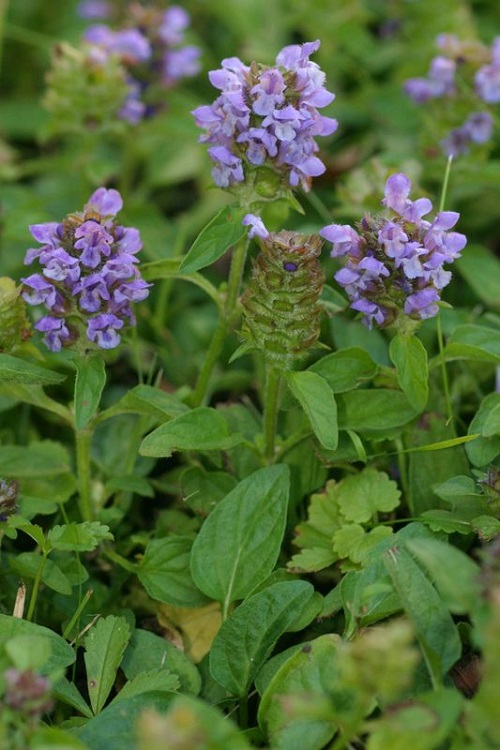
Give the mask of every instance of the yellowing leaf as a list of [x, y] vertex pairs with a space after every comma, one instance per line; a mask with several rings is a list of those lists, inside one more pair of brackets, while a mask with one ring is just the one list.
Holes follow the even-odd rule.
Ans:
[[180, 633], [186, 652], [194, 662], [198, 663], [209, 652], [212, 642], [220, 628], [221, 620], [220, 606], [218, 602], [212, 602], [204, 606], [195, 608], [179, 607], [166, 604], [158, 604], [157, 617], [162, 626]]

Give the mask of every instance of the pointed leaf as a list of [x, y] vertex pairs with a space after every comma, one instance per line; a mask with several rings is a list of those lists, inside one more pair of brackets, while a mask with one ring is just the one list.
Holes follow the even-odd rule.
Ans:
[[245, 696], [256, 675], [270, 654], [278, 639], [296, 619], [314, 593], [312, 585], [305, 581], [296, 581], [277, 583], [252, 596], [240, 605], [223, 624], [213, 643], [210, 655], [210, 668], [212, 675], [230, 694], [241, 697]]
[[149, 595], [155, 600], [169, 603], [179, 606], [195, 607], [206, 603], [207, 599], [196, 586], [190, 572], [189, 565], [192, 543], [191, 538], [182, 536], [172, 535], [166, 538], [151, 540], [147, 546], [142, 560], [137, 570], [137, 576]]
[[191, 450], [205, 451], [220, 450], [227, 450], [239, 444], [243, 439], [241, 435], [231, 433], [230, 426], [222, 413], [215, 409], [207, 407], [198, 407], [165, 423], [145, 437], [141, 444], [139, 451], [141, 455], [155, 457], [169, 457], [174, 451]]
[[366, 381], [374, 377], [378, 370], [378, 366], [364, 349], [356, 347], [349, 347], [325, 356], [308, 368], [308, 372], [315, 372], [327, 381], [328, 385], [335, 394], [351, 390]]
[[60, 636], [50, 629], [17, 617], [12, 617], [8, 615], [0, 614], [0, 643], [6, 643], [11, 637], [22, 636], [29, 636], [33, 635], [42, 637], [48, 641], [50, 645], [50, 654], [48, 659], [40, 671], [43, 675], [49, 675], [59, 670], [63, 670], [75, 661], [76, 655], [74, 651], [68, 643]]
[[4, 353], [0, 353], [0, 383], [6, 382], [27, 385], [48, 385], [62, 382], [66, 376], [60, 374], [31, 363], [27, 361]]
[[201, 590], [211, 598], [221, 602], [225, 612], [232, 601], [242, 599], [269, 575], [277, 561], [285, 529], [289, 489], [289, 468], [283, 464], [259, 470], [239, 483], [216, 507], [202, 527], [193, 546], [191, 557], [191, 569], [194, 581]]
[[443, 601], [451, 612], [458, 614], [470, 613], [478, 603], [479, 595], [478, 586], [480, 567], [463, 552], [450, 544], [436, 539], [408, 540], [405, 545], [410, 552], [428, 572]]
[[303, 698], [306, 693], [311, 702], [315, 700], [323, 701], [325, 697], [335, 695], [336, 701], [349, 700], [349, 689], [342, 694], [337, 657], [339, 636], [329, 634], [321, 636], [305, 645], [290, 656], [279, 668], [270, 681], [263, 695], [258, 714], [259, 724], [271, 739], [272, 747], [281, 750], [300, 746], [309, 750], [320, 750], [325, 747], [335, 733], [336, 727], [333, 720], [310, 718], [298, 710], [294, 716], [293, 697]]
[[219, 212], [201, 232], [196, 239], [182, 262], [179, 271], [186, 273], [192, 273], [212, 264], [222, 256], [228, 249], [239, 241], [245, 234], [247, 230], [241, 223], [245, 211], [235, 207], [226, 206]]
[[382, 554], [384, 563], [407, 614], [414, 624], [416, 633], [434, 688], [441, 686], [445, 675], [461, 655], [461, 644], [458, 631], [444, 603], [428, 579], [407, 551], [399, 546], [395, 545]]
[[429, 389], [428, 384], [428, 367], [427, 352], [421, 341], [416, 336], [406, 336], [398, 334], [391, 340], [389, 351], [391, 359], [396, 368], [399, 384], [411, 404], [417, 411], [421, 411], [425, 408], [428, 398]]
[[314, 433], [322, 445], [329, 450], [336, 450], [338, 443], [337, 408], [333, 392], [325, 379], [316, 373], [311, 371], [287, 373], [287, 381], [291, 391], [303, 408], [309, 420]]
[[84, 660], [86, 666], [88, 691], [92, 708], [95, 714], [101, 711], [115, 682], [116, 674], [131, 635], [129, 626], [124, 617], [107, 616], [109, 617], [99, 619], [86, 636]]
[[75, 383], [74, 401], [75, 415], [75, 425], [77, 429], [82, 429], [96, 413], [100, 402], [101, 397], [106, 381], [106, 375], [104, 359], [99, 355], [95, 355], [90, 357], [78, 357], [74, 360], [77, 371]]

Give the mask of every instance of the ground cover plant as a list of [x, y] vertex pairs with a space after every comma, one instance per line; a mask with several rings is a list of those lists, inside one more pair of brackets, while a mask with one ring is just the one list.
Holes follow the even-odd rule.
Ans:
[[36, 0], [0, 1], [0, 54], [3, 97], [0, 103], [1, 250], [0, 265], [0, 749], [5, 750], [250, 750], [362, 750], [488, 750], [500, 746], [498, 702], [500, 661], [500, 262], [498, 256], [500, 53], [500, 14], [496, 2], [337, 0], [201, 2], [94, 0], [53, 4]]

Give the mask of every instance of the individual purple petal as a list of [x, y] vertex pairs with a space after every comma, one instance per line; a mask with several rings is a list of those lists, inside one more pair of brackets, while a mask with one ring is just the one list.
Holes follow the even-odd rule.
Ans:
[[104, 313], [90, 319], [87, 328], [87, 336], [90, 341], [96, 343], [101, 349], [112, 349], [119, 345], [121, 338], [117, 331], [121, 329], [124, 325], [123, 321], [119, 319], [115, 314]]
[[475, 84], [476, 92], [483, 101], [490, 104], [495, 104], [500, 102], [500, 63], [492, 65], [486, 65], [481, 67], [477, 72], [475, 78]]
[[115, 231], [117, 242], [116, 248], [120, 253], [124, 253], [134, 255], [142, 249], [142, 242], [139, 231], [138, 229], [131, 227], [125, 228], [120, 226], [116, 226]]
[[107, 257], [110, 255], [113, 238], [102, 225], [93, 220], [82, 223], [75, 231], [76, 242], [74, 244], [74, 248], [80, 252], [80, 262], [85, 266], [93, 269], [97, 267], [101, 261], [103, 255]]
[[491, 138], [493, 130], [493, 119], [489, 113], [485, 112], [476, 112], [469, 116], [469, 117], [463, 126], [472, 142], [480, 144], [487, 142]]
[[114, 189], [108, 189], [101, 187], [96, 190], [91, 196], [89, 200], [84, 207], [85, 212], [95, 211], [106, 217], [113, 217], [123, 208], [123, 201], [118, 191]]
[[407, 297], [404, 308], [405, 313], [409, 315], [416, 314], [422, 319], [425, 319], [436, 316], [440, 308], [436, 304], [439, 300], [439, 292], [433, 287], [427, 287]]
[[113, 290], [113, 299], [118, 305], [125, 301], [134, 302], [138, 302], [146, 299], [149, 294], [149, 290], [152, 285], [146, 282], [142, 279], [135, 279], [135, 280], [121, 284]]
[[331, 252], [331, 257], [339, 257], [347, 254], [352, 255], [359, 256], [360, 248], [360, 237], [356, 231], [348, 225], [343, 225], [331, 224], [319, 230], [319, 235], [333, 244], [333, 248]]
[[35, 305], [44, 304], [48, 310], [56, 312], [62, 312], [64, 301], [60, 293], [54, 285], [48, 281], [40, 274], [34, 274], [26, 278], [21, 279], [23, 286], [22, 296], [27, 303], [31, 305]]
[[398, 213], [401, 214], [405, 208], [406, 204], [411, 188], [411, 181], [406, 175], [402, 173], [391, 175], [386, 182], [385, 191], [385, 196], [381, 203], [389, 208], [391, 208]]
[[242, 221], [243, 226], [249, 226], [250, 228], [248, 233], [248, 237], [252, 238], [257, 236], [263, 239], [268, 238], [269, 233], [260, 217], [250, 213], [245, 215]]
[[50, 351], [56, 352], [60, 351], [64, 344], [71, 342], [73, 337], [64, 319], [50, 316], [45, 316], [35, 323], [35, 329], [46, 334], [42, 340]]
[[189, 26], [190, 22], [189, 14], [180, 6], [171, 6], [164, 12], [161, 25], [158, 31], [161, 40], [167, 45], [178, 45], [182, 43], [185, 29]]
[[168, 87], [172, 85], [182, 78], [194, 76], [200, 71], [200, 64], [199, 60], [201, 52], [199, 48], [193, 45], [189, 45], [177, 50], [170, 50], [165, 53], [163, 60], [163, 84]]

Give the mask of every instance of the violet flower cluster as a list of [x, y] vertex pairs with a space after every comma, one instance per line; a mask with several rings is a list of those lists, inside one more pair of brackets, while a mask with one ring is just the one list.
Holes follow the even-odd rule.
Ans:
[[324, 89], [325, 75], [316, 63], [310, 61], [309, 57], [320, 47], [320, 41], [298, 45], [290, 45], [280, 50], [273, 67], [254, 63], [248, 66], [236, 57], [223, 59], [222, 68], [209, 72], [209, 78], [213, 86], [222, 92], [212, 104], [201, 106], [193, 111], [197, 125], [207, 131], [199, 140], [210, 144], [208, 152], [214, 164], [212, 174], [215, 184], [223, 188], [230, 188], [248, 179], [251, 171], [263, 166], [269, 167], [293, 189], [299, 185], [306, 191], [310, 188], [311, 178], [322, 174], [326, 167], [317, 155], [319, 150], [314, 137], [331, 135], [338, 127], [337, 120], [321, 115], [318, 110], [333, 102], [334, 94]]
[[[437, 45], [442, 52], [432, 60], [427, 77], [413, 78], [406, 81], [404, 91], [418, 104], [423, 104], [431, 100], [445, 97], [459, 99], [460, 95], [459, 74], [465, 78], [468, 70], [475, 71], [470, 85], [474, 88], [479, 104], [496, 104], [500, 102], [500, 37], [496, 37], [489, 49], [478, 44], [462, 42], [453, 34], [440, 34], [437, 39]], [[493, 119], [489, 111], [476, 111], [471, 113], [459, 127], [453, 128], [446, 138], [441, 141], [441, 145], [448, 156], [455, 156], [467, 153], [470, 144], [484, 144], [491, 139], [493, 131]]]
[[23, 298], [31, 305], [44, 305], [49, 313], [36, 322], [35, 328], [44, 334], [43, 341], [51, 351], [56, 352], [79, 341], [84, 343], [84, 348], [111, 349], [119, 345], [124, 329], [136, 323], [131, 303], [140, 301], [148, 297], [150, 285], [141, 278], [136, 255], [142, 247], [139, 231], [135, 228], [121, 226], [113, 220], [124, 204], [117, 190], [101, 187], [93, 193], [82, 212], [71, 214], [61, 223], [51, 222], [29, 226], [31, 234], [42, 246], [27, 250], [25, 258], [26, 266], [37, 259], [42, 267], [42, 271], [23, 278]]
[[333, 224], [323, 228], [318, 234], [333, 244], [332, 257], [342, 258], [345, 264], [335, 275], [335, 279], [346, 291], [353, 309], [363, 314], [364, 323], [370, 328], [375, 324], [380, 327], [386, 327], [394, 323], [403, 315], [417, 321], [437, 316], [441, 290], [451, 281], [451, 272], [443, 268], [444, 264], [452, 263], [460, 254], [466, 243], [466, 236], [451, 230], [460, 216], [456, 211], [440, 211], [431, 222], [423, 218], [432, 211], [432, 202], [426, 198], [410, 200], [411, 181], [404, 173], [391, 175], [386, 183], [383, 204], [390, 212], [390, 216], [365, 216], [355, 229], [348, 225]]
[[119, 58], [127, 73], [128, 95], [118, 114], [120, 118], [132, 124], [136, 124], [146, 117], [151, 116], [163, 106], [163, 96], [158, 94], [158, 89], [170, 89], [182, 78], [194, 76], [198, 73], [200, 51], [198, 47], [184, 44], [185, 32], [191, 22], [187, 12], [179, 6], [173, 5], [163, 11], [158, 9], [142, 7], [138, 2], [129, 7], [128, 18], [132, 26], [115, 30], [104, 24], [97, 24], [89, 28], [83, 38], [94, 50], [94, 56], [102, 55], [104, 61], [107, 56], [114, 55]]

